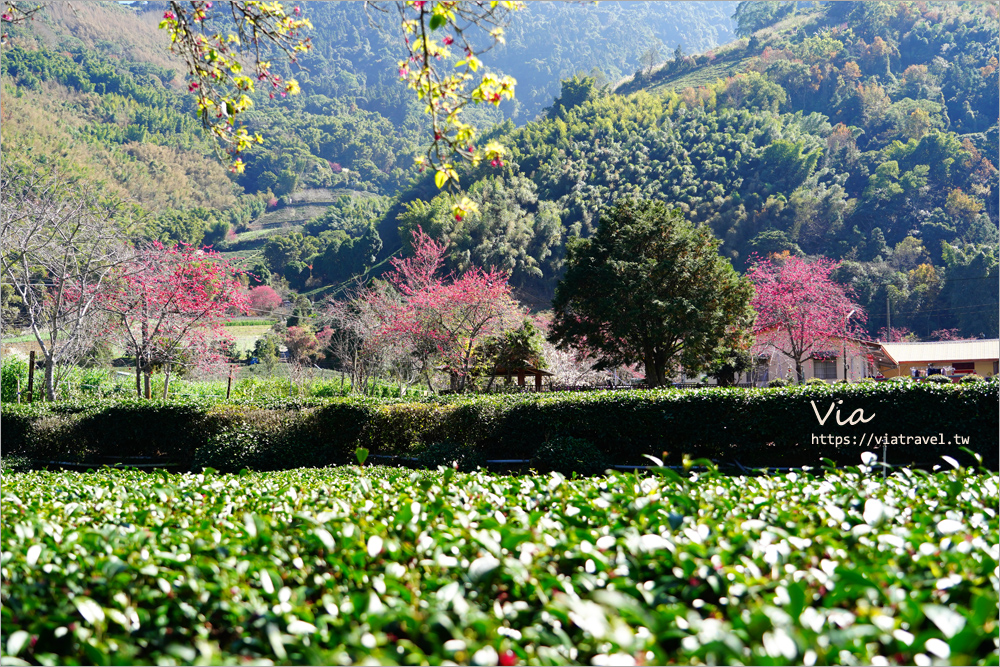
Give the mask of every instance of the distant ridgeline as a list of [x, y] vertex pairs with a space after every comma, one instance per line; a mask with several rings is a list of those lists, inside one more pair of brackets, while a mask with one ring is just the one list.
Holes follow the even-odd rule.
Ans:
[[[366, 11], [363, 3], [304, 3], [314, 25], [315, 51], [295, 73], [304, 93], [284, 99], [258, 95], [247, 125], [267, 138], [249, 157], [245, 174], [233, 176], [216, 160], [195, 117], [176, 61], [159, 46], [162, 6], [152, 2], [136, 10], [110, 3], [47, 7], [30, 25], [10, 27], [11, 44], [2, 50], [4, 149], [62, 164], [133, 199], [147, 215], [149, 235], [163, 240], [210, 244], [245, 258], [261, 277], [283, 275], [296, 290], [316, 292], [375, 266], [400, 249], [416, 226], [451, 242], [451, 269], [474, 264], [507, 268], [524, 301], [545, 309], [559, 277], [567, 239], [594, 231], [601, 208], [623, 195], [659, 198], [677, 206], [724, 240], [721, 250], [741, 272], [752, 255], [786, 252], [844, 259], [838, 278], [853, 285], [874, 334], [887, 319], [926, 338], [939, 329], [958, 329], [961, 336], [998, 336], [998, 19], [995, 5], [971, 3], [837, 3], [800, 7], [800, 3], [601, 3], [594, 5], [531, 4], [507, 31], [507, 43], [484, 57], [486, 65], [518, 78], [517, 100], [496, 109], [471, 110], [470, 119], [512, 149], [503, 167], [466, 168], [461, 181], [481, 211], [456, 222], [427, 174], [418, 177], [410, 167], [428, 134], [419, 104], [398, 81], [396, 64], [401, 52], [395, 14]], [[301, 204], [302, 192], [331, 192], [330, 201]]]

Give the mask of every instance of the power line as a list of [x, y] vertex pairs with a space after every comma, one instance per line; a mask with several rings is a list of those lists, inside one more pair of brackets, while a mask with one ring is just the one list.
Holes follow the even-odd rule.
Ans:
[[1000, 277], [996, 276], [984, 276], [982, 277], [958, 278], [950, 278], [946, 277], [941, 281], [944, 283], [964, 281], [977, 280], [991, 280], [995, 282], [1000, 282]]
[[[949, 307], [925, 310], [913, 311], [890, 311], [896, 315], [921, 315], [935, 313], [970, 310], [978, 308], [984, 308], [984, 313], [986, 307], [992, 307], [995, 309], [1000, 309], [1000, 302], [992, 302], [992, 303], [963, 306]], [[886, 313], [870, 313], [868, 318], [878, 318], [885, 317]]]

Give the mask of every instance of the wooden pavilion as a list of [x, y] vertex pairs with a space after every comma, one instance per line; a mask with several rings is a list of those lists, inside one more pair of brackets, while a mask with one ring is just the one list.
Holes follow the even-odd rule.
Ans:
[[[523, 366], [507, 368], [501, 366], [495, 368], [492, 372], [483, 374], [478, 376], [492, 379], [505, 378], [509, 384], [515, 376], [519, 387], [528, 387], [526, 381], [528, 377], [534, 377], [534, 391], [542, 391], [542, 377], [552, 377], [554, 374], [528, 364]], [[458, 392], [460, 386], [458, 374], [452, 371], [450, 375], [450, 392]], [[438, 370], [447, 370], [443, 367]]]
[[530, 376], [534, 378], [534, 387], [536, 391], [542, 391], [542, 377], [552, 377], [554, 374], [531, 365], [527, 365], [515, 368], [496, 367], [488, 376], [494, 378], [505, 378], [509, 383], [516, 375], [518, 387], [526, 387], [526, 378]]

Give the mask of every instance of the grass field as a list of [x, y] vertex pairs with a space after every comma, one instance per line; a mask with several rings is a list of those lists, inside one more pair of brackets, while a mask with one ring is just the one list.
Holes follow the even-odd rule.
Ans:
[[26, 355], [33, 351], [40, 355], [41, 349], [33, 334], [28, 333], [14, 336], [4, 336], [0, 345], [0, 355], [5, 355], [12, 351], [17, 351]]
[[270, 319], [262, 319], [251, 315], [246, 317], [238, 317], [233, 319], [225, 324], [226, 328], [234, 328], [258, 326], [271, 326], [277, 321]]
[[866, 468], [764, 477], [729, 477], [710, 471], [683, 475], [665, 468], [646, 476], [619, 474], [570, 481], [558, 475], [518, 477], [353, 467], [232, 475], [177, 475], [107, 470], [95, 473], [3, 473], [2, 617], [5, 664], [243, 664], [654, 664], [997, 664], [998, 476], [947, 467], [936, 474], [905, 470], [884, 480]]
[[271, 325], [236, 326], [232, 327], [227, 327], [227, 333], [231, 335], [235, 338], [237, 350], [241, 353], [254, 349], [257, 340], [266, 333], [271, 330]]
[[363, 198], [375, 196], [374, 194], [366, 191], [356, 190], [348, 188], [309, 188], [311, 189], [300, 190], [294, 193], [291, 197], [292, 203], [324, 203], [334, 201], [343, 196], [350, 196], [354, 198]]
[[31, 342], [35, 341], [35, 336], [29, 333], [15, 336], [7, 336], [3, 337], [3, 343], [10, 343]]
[[300, 224], [312, 218], [323, 214], [327, 207], [322, 205], [305, 205], [303, 206], [290, 206], [268, 211], [252, 223], [254, 228], [261, 228], [265, 230], [281, 226], [288, 226], [293, 223]]
[[261, 242], [269, 237], [301, 230], [301, 226], [292, 226], [290, 227], [282, 227], [252, 230], [240, 233], [236, 235], [236, 244], [247, 244], [252, 241], [256, 241]]
[[39, 354], [41, 349], [34, 337], [29, 337], [25, 340], [19, 340], [26, 337], [21, 336], [16, 339], [5, 339], [0, 346], [0, 354], [5, 355], [15, 350], [26, 355], [33, 351]]
[[[225, 327], [236, 340], [237, 349], [242, 353], [253, 349], [257, 339], [270, 330], [272, 325], [262, 320], [257, 319], [250, 322], [236, 320]], [[5, 338], [2, 342], [2, 351], [4, 355], [11, 350], [17, 350], [26, 354], [33, 350], [40, 353], [39, 346], [31, 334]]]
[[373, 197], [372, 193], [345, 188], [315, 188], [294, 192], [290, 198], [290, 205], [275, 209], [268, 210], [250, 225], [250, 230], [237, 236], [237, 242], [245, 242], [268, 236], [279, 231], [285, 233], [300, 228], [301, 223], [323, 214], [331, 203], [344, 196], [356, 198]]

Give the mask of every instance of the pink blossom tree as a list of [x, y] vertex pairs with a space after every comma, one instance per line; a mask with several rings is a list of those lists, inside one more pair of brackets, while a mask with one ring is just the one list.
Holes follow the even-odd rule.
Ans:
[[329, 328], [324, 328], [317, 332], [307, 326], [293, 326], [288, 328], [283, 338], [285, 344], [288, 349], [291, 361], [301, 364], [312, 364], [326, 357], [326, 349], [330, 344], [333, 331]]
[[142, 396], [141, 376], [145, 375], [145, 396], [150, 399], [150, 376], [156, 366], [163, 366], [165, 372], [164, 399], [168, 391], [171, 366], [180, 363], [207, 366], [222, 360], [227, 336], [222, 326], [235, 314], [247, 313], [249, 300], [238, 279], [239, 270], [216, 253], [187, 246], [168, 247], [155, 243], [136, 251], [132, 261], [122, 267], [108, 283], [101, 296], [101, 308], [110, 315], [111, 335], [135, 360], [137, 395]]
[[949, 341], [964, 340], [960, 333], [960, 329], [956, 328], [945, 328], [933, 331], [930, 335], [931, 339], [939, 341]]
[[[446, 244], [434, 241], [419, 228], [413, 234], [414, 255], [407, 259], [392, 259], [393, 270], [386, 278], [398, 293], [399, 299], [386, 300], [375, 310], [385, 314], [380, 337], [387, 341], [405, 340], [417, 354], [435, 358], [451, 374], [457, 378], [456, 390], [463, 391], [475, 360], [475, 351], [482, 341], [519, 325], [523, 319], [523, 310], [513, 297], [507, 273], [493, 269], [485, 270], [475, 266], [459, 275], [441, 273], [445, 256]], [[369, 295], [379, 295], [376, 290]]]
[[862, 337], [864, 333], [863, 325], [867, 317], [860, 305], [853, 301], [850, 289], [840, 285], [831, 278], [831, 274], [840, 264], [824, 258], [809, 261], [793, 256], [770, 258], [756, 261], [746, 274], [755, 286], [755, 294], [751, 304], [758, 314], [754, 328], [756, 352], [778, 351], [793, 360], [799, 383], [804, 380], [803, 361], [824, 358], [830, 350], [842, 346], [851, 349], [855, 348], [848, 339]]
[[261, 285], [253, 288], [248, 291], [249, 305], [249, 309], [252, 314], [258, 315], [262, 314], [269, 315], [282, 304], [282, 297], [271, 287], [265, 285]]
[[878, 339], [885, 342], [903, 342], [916, 340], [916, 335], [906, 327], [881, 327], [878, 332]]

